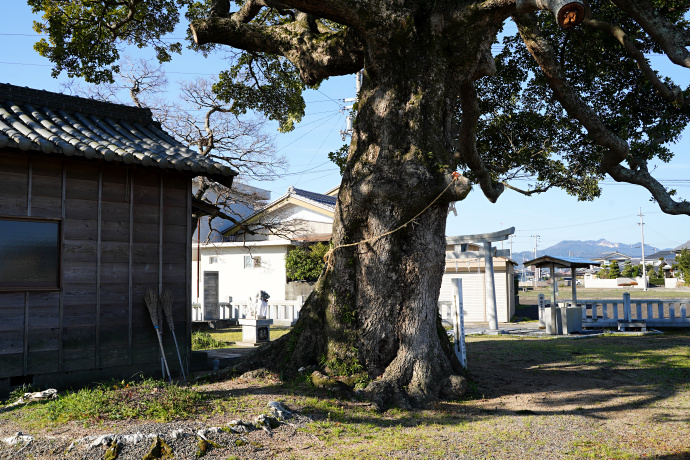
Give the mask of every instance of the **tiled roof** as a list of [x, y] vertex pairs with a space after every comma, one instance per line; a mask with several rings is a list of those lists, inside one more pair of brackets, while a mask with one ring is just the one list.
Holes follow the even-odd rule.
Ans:
[[291, 187], [288, 192], [288, 193], [292, 192], [296, 195], [316, 202], [322, 204], [335, 208], [337, 197], [308, 191]]
[[70, 157], [80, 157], [188, 172], [194, 175], [200, 175], [230, 187], [236, 173], [229, 167], [206, 158], [177, 141], [163, 131], [153, 119], [150, 110], [0, 83], [0, 147], [16, 148], [25, 151], [36, 151], [51, 155], [60, 155]]
[[[316, 206], [329, 212], [334, 212], [337, 199], [335, 196], [330, 196], [319, 193], [294, 188], [292, 186], [288, 188], [287, 193], [246, 217], [242, 222], [245, 223], [251, 221], [259, 215], [275, 207], [275, 206], [291, 197], [296, 197], [304, 202], [311, 203]], [[240, 226], [232, 224], [223, 232], [226, 233], [236, 231]]]

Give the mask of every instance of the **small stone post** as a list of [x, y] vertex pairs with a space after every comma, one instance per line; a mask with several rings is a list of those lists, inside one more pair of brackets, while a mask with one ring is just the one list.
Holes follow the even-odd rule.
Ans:
[[624, 320], [627, 322], [631, 320], [631, 299], [630, 294], [626, 292], [626, 293], [623, 294], [624, 314]]
[[539, 293], [538, 298], [538, 307], [539, 327], [541, 328], [545, 328], [545, 320], [544, 315], [545, 305], [545, 301], [544, 294]]

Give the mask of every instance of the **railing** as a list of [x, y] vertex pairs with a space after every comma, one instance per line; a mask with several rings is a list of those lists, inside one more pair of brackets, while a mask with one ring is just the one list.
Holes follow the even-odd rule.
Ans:
[[453, 321], [452, 302], [448, 301], [439, 301], [438, 303], [439, 313], [441, 317], [442, 321], [448, 323], [452, 325]]
[[[648, 327], [690, 327], [690, 320], [687, 315], [688, 306], [690, 299], [631, 299], [629, 293], [625, 293], [621, 299], [582, 300], [577, 302], [577, 306], [584, 307], [582, 311], [584, 327], [617, 327], [619, 320], [630, 321], [645, 321]], [[562, 306], [572, 306], [572, 301], [566, 300], [557, 303]]]
[[203, 310], [200, 304], [196, 303], [192, 303], [192, 321], [202, 321], [203, 319]]
[[[304, 298], [300, 296], [296, 301], [281, 301], [274, 303], [269, 303], [269, 318], [281, 323], [286, 322], [293, 324], [299, 317], [300, 311], [304, 302]], [[235, 319], [246, 318], [249, 313], [249, 303], [236, 303], [220, 302], [218, 319]], [[452, 324], [452, 303], [447, 301], [438, 302], [439, 312], [443, 321]], [[204, 321], [203, 313], [203, 309], [200, 304], [192, 303], [192, 321]]]
[[[268, 308], [268, 319], [273, 319], [275, 324], [294, 324], [299, 317], [300, 311], [304, 303], [304, 298], [300, 295], [298, 299], [293, 301], [287, 300], [278, 301], [274, 303], [269, 303]], [[250, 308], [248, 303], [239, 303], [219, 302], [218, 318], [212, 318], [221, 320], [246, 318], [249, 314]], [[203, 308], [198, 304], [193, 303], [192, 316], [192, 321], [204, 321]]]

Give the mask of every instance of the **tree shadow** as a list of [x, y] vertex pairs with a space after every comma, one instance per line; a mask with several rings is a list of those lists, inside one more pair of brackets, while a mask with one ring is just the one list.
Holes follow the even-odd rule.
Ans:
[[[542, 407], [536, 413], [574, 413], [600, 418], [604, 413], [651, 407], [674, 396], [690, 382], [690, 356], [687, 350], [689, 334], [683, 333], [658, 336], [638, 336], [632, 337], [604, 336], [582, 340], [523, 338], [510, 340], [474, 338], [468, 341], [467, 348], [470, 378], [477, 384], [476, 393], [484, 398], [498, 399], [507, 396], [522, 395], [543, 397], [544, 401], [534, 406]], [[673, 420], [690, 421], [690, 416], [678, 417], [674, 415]]]
[[[608, 336], [578, 340], [533, 338], [469, 338], [467, 345], [470, 378], [476, 386], [473, 396], [462, 402], [438, 402], [423, 410], [397, 411], [382, 414], [361, 410], [369, 404], [352, 393], [319, 389], [296, 380], [283, 382], [274, 379], [250, 381], [245, 387], [214, 388], [203, 391], [208, 397], [226, 399], [241, 397], [269, 397], [287, 402], [290, 409], [310, 416], [315, 420], [336, 420], [346, 423], [360, 423], [383, 427], [407, 427], [430, 424], [448, 425], [499, 416], [539, 416], [574, 415], [603, 420], [616, 413], [648, 408], [658, 408], [648, 418], [651, 423], [690, 422], [690, 412], [680, 407], [663, 408], [663, 403], [686, 391], [690, 378], [690, 357], [687, 351], [689, 333], [659, 336], [624, 337]], [[533, 397], [535, 402], [518, 408], [501, 406], [501, 400], [514, 395]], [[315, 398], [310, 403], [304, 399]]]

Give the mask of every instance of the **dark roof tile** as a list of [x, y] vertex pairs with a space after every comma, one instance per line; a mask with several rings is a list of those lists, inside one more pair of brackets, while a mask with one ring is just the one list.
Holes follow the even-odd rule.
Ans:
[[38, 151], [48, 154], [83, 157], [87, 159], [99, 159], [188, 172], [195, 175], [201, 175], [227, 186], [231, 185], [232, 179], [237, 173], [227, 166], [208, 159], [175, 140], [161, 129], [158, 123], [154, 121], [150, 110], [0, 83], [0, 147], [7, 147], [27, 151]]

